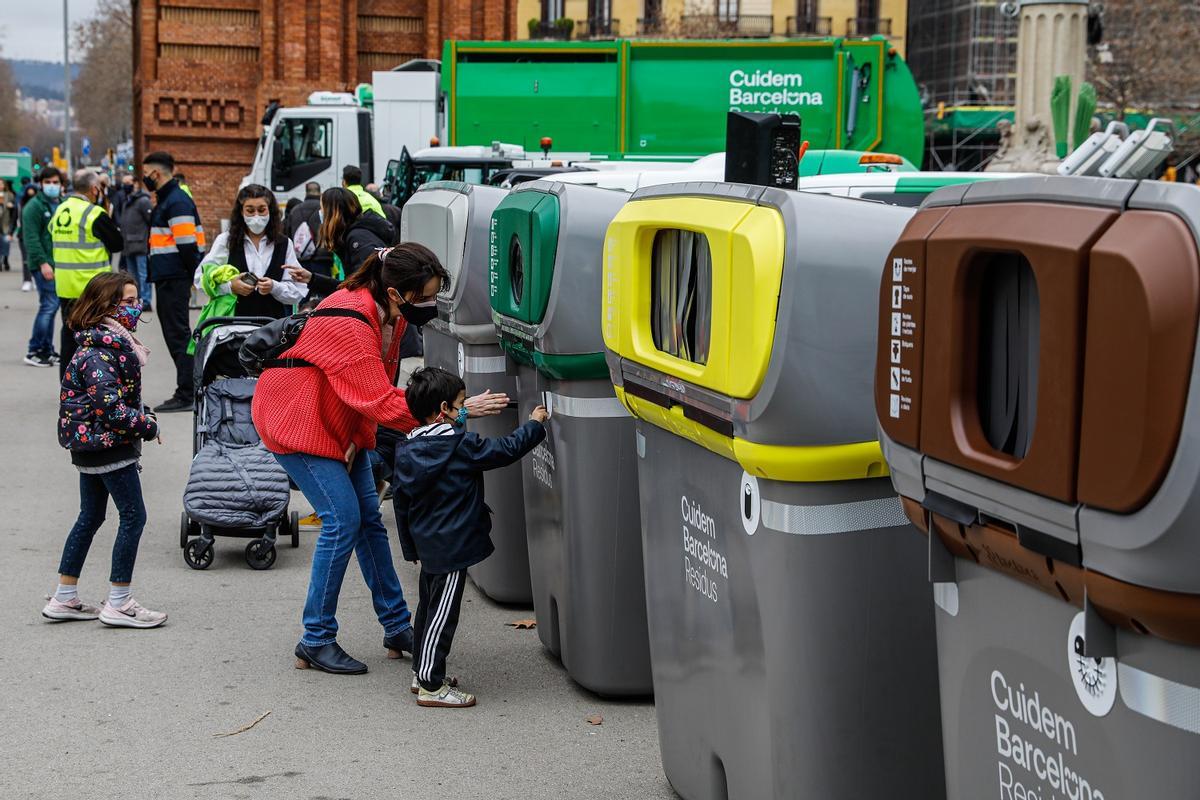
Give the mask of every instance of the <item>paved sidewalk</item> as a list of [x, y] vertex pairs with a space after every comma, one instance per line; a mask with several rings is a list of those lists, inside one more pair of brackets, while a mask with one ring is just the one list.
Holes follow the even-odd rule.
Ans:
[[[303, 532], [299, 551], [284, 546], [272, 571], [252, 572], [243, 561], [244, 540], [218, 539], [215, 564], [205, 573], [186, 568], [178, 544], [181, 498], [190, 459], [191, 415], [163, 415], [163, 445], [147, 444], [142, 473], [149, 517], [134, 578], [135, 597], [171, 615], [165, 628], [150, 631], [112, 630], [95, 623], [47, 624], [37, 613], [53, 586], [62, 542], [77, 512], [77, 474], [56, 442], [57, 371], [22, 365], [37, 295], [19, 292], [20, 270], [0, 274], [0, 435], [4, 489], [0, 502], [0, 554], [7, 612], [0, 621], [0, 798], [277, 798], [327, 800], [334, 798], [673, 798], [661, 769], [653, 705], [605, 702], [576, 687], [541, 646], [535, 631], [515, 631], [504, 623], [532, 616], [531, 609], [498, 607], [469, 586], [450, 667], [480, 699], [474, 711], [419, 709], [409, 693], [409, 661], [387, 661], [365, 585], [353, 560], [339, 610], [341, 644], [371, 667], [364, 677], [337, 677], [292, 668], [314, 534]], [[140, 332], [153, 350], [145, 382], [145, 402], [156, 405], [172, 392], [174, 374], [153, 315]], [[109, 520], [95, 542], [80, 585], [85, 601], [100, 602], [104, 595], [117, 512], [110, 505]], [[402, 562], [401, 577], [415, 608], [416, 571]], [[214, 737], [238, 729], [270, 711], [256, 727], [231, 737]], [[593, 713], [605, 718], [599, 727], [585, 721]]]

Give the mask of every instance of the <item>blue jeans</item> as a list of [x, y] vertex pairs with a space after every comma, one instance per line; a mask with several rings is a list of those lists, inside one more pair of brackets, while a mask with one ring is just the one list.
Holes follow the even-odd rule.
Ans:
[[119, 514], [118, 532], [113, 546], [110, 579], [111, 583], [130, 583], [139, 543], [146, 521], [146, 514], [140, 482], [139, 466], [135, 463], [115, 471], [98, 475], [80, 473], [80, 513], [66, 540], [59, 567], [59, 574], [79, 578], [94, 536], [104, 522], [108, 500], [111, 495]]
[[134, 276], [138, 283], [139, 297], [147, 304], [152, 304], [152, 285], [148, 279], [148, 255], [127, 255], [123, 257], [124, 269]]
[[56, 293], [55, 282], [44, 278], [39, 267], [31, 267], [31, 273], [39, 296], [39, 306], [36, 314], [28, 347], [28, 354], [48, 355], [53, 352], [54, 318], [59, 309], [60, 302]]
[[392, 636], [411, 626], [411, 617], [392, 558], [387, 532], [379, 508], [379, 501], [367, 452], [359, 451], [349, 472], [344, 462], [305, 454], [275, 455], [322, 520], [322, 529], [314, 549], [309, 589], [303, 613], [304, 633], [300, 641], [307, 646], [319, 647], [335, 641], [338, 629], [335, 616], [339, 594], [352, 550], [357, 556], [360, 568], [371, 593], [375, 610], [386, 636]]

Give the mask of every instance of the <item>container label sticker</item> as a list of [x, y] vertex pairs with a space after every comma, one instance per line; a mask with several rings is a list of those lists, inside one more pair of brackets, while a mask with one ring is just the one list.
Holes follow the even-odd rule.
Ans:
[[680, 504], [682, 520], [684, 573], [686, 584], [702, 596], [714, 603], [718, 603], [722, 596], [727, 595], [728, 569], [727, 560], [720, 542], [716, 520], [704, 511], [700, 503], [683, 495]]
[[917, 267], [912, 258], [894, 257], [891, 263], [891, 297], [889, 353], [890, 359], [888, 378], [889, 395], [888, 414], [891, 419], [898, 419], [912, 412], [914, 406], [912, 394], [913, 372], [905, 357], [915, 355], [916, 320], [913, 313], [914, 293], [907, 280], [916, 275]]
[[544, 440], [531, 451], [531, 465], [532, 471], [537, 480], [549, 489], [554, 490], [555, 459], [553, 452]]
[[998, 765], [999, 797], [1004, 800], [1105, 800], [1105, 792], [1080, 772], [1079, 739], [1075, 724], [1043, 698], [1037, 688], [1012, 678], [1000, 669], [992, 669], [989, 681], [990, 698], [994, 709], [994, 731]]
[[1067, 645], [1068, 664], [1073, 684], [1080, 701], [1089, 712], [1096, 716], [1105, 716], [1112, 710], [1117, 694], [1117, 666], [1114, 658], [1089, 658], [1084, 655], [1085, 617], [1082, 611], [1073, 618], [1069, 631]]

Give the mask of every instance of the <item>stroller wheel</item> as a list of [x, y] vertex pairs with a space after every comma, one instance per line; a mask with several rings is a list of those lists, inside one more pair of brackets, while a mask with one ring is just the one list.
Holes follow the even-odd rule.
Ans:
[[248, 543], [245, 549], [245, 558], [249, 566], [256, 570], [265, 570], [271, 568], [275, 562], [277, 556], [277, 552], [272, 542], [264, 538], [255, 539]]
[[300, 517], [298, 512], [291, 512], [288, 519], [291, 539], [291, 548], [299, 548], [299, 540], [300, 526], [299, 521]]
[[184, 549], [184, 560], [192, 569], [201, 570], [207, 569], [212, 564], [214, 557], [214, 548], [211, 541], [207, 541], [203, 538], [197, 538], [188, 542]]
[[188, 542], [191, 526], [188, 516], [186, 511], [181, 513], [180, 544], [181, 549], [186, 548]]

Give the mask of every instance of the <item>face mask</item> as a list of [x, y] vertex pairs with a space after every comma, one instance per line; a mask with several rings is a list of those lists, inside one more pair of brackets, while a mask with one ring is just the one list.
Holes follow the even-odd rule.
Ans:
[[465, 426], [469, 416], [468, 408], [464, 406], [459, 409], [455, 420], [455, 424], [460, 427]]
[[119, 305], [113, 315], [115, 320], [121, 325], [132, 332], [136, 330], [140, 316], [143, 310], [143, 303], [139, 300], [135, 304], [129, 305]]
[[268, 225], [269, 216], [256, 216], [244, 215], [243, 219], [246, 226], [253, 234], [257, 235], [263, 233]]
[[148, 191], [153, 192], [158, 188], [158, 182], [155, 178], [148, 176], [143, 176], [143, 183]]
[[324, 220], [323, 209], [318, 208], [318, 220], [320, 224], [323, 224]]
[[426, 324], [437, 317], [437, 304], [436, 299], [425, 303], [413, 304], [415, 303], [405, 303], [400, 306], [400, 313], [406, 320], [410, 324], [420, 327]]
[[57, 184], [46, 184], [41, 188], [48, 198], [57, 198], [60, 196], [61, 186]]

